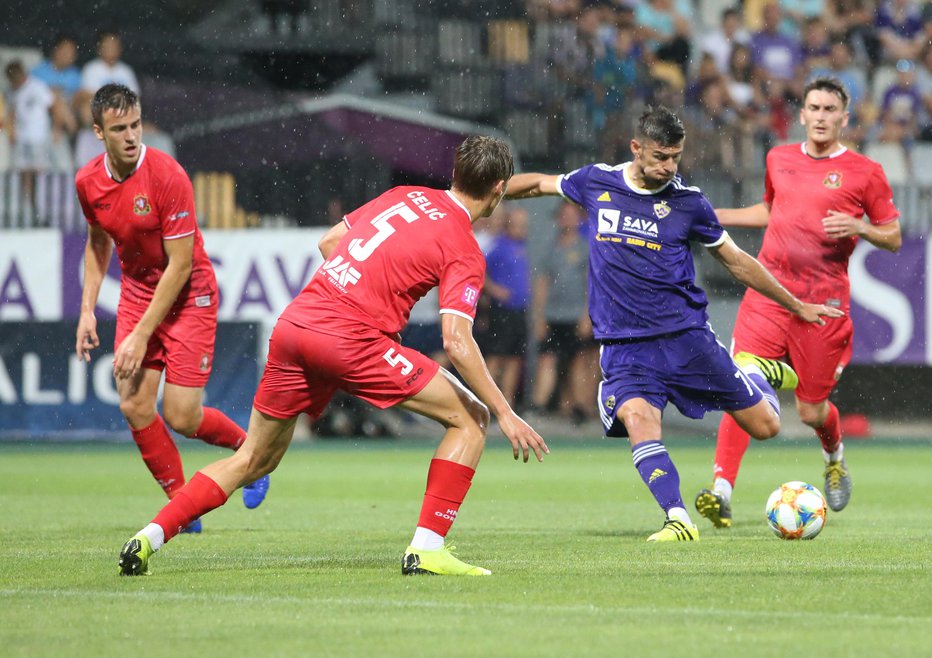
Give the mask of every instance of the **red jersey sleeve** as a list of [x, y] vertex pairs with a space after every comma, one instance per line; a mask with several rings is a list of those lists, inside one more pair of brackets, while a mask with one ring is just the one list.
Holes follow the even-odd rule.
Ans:
[[881, 166], [875, 165], [872, 169], [865, 191], [864, 207], [871, 223], [875, 225], [887, 224], [899, 218], [899, 212], [894, 204], [892, 190]]
[[175, 239], [189, 236], [195, 233], [196, 225], [196, 218], [194, 204], [193, 186], [189, 178], [180, 165], [176, 165], [170, 173], [163, 179], [158, 199], [158, 206], [161, 229], [163, 239]]
[[465, 253], [446, 264], [441, 273], [438, 289], [440, 313], [454, 313], [474, 320], [476, 313], [476, 308], [481, 291], [485, 275], [485, 261], [477, 247], [476, 253]]

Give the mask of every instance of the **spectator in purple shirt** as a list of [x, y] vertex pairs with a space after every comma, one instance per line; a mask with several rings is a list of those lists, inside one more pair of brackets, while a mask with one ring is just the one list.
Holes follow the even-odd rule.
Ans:
[[919, 135], [919, 117], [923, 109], [923, 100], [917, 89], [915, 66], [913, 62], [904, 59], [897, 62], [897, 75], [895, 81], [885, 90], [881, 106], [878, 141], [899, 142], [908, 150]]
[[923, 12], [919, 4], [913, 0], [885, 0], [879, 4], [875, 16], [875, 28], [883, 49], [883, 57], [887, 60], [891, 61], [899, 59], [913, 59], [917, 58], [926, 42], [923, 27]]
[[491, 299], [489, 320], [488, 343], [482, 346], [490, 373], [510, 405], [514, 405], [519, 390], [528, 336], [528, 311], [531, 295], [531, 274], [527, 250], [528, 214], [524, 208], [515, 206], [508, 209], [501, 234], [496, 237], [486, 258], [487, 262], [484, 291]]
[[760, 68], [770, 77], [785, 81], [792, 81], [796, 79], [798, 70], [802, 60], [800, 42], [780, 32], [781, 16], [781, 10], [777, 2], [772, 2], [764, 7], [762, 17], [763, 22], [762, 29], [752, 35], [751, 44], [752, 57], [755, 65]]

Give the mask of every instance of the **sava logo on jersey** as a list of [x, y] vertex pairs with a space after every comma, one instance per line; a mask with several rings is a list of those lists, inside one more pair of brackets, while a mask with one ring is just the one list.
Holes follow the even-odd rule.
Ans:
[[621, 219], [620, 210], [601, 208], [598, 215], [598, 232], [602, 234], [618, 233], [637, 234], [657, 239], [659, 233], [657, 222], [653, 220], [627, 216]]

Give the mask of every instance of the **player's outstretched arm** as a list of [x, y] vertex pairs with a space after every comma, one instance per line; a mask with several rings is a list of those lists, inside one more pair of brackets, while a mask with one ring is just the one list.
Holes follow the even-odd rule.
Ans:
[[508, 182], [505, 195], [505, 199], [520, 199], [559, 194], [557, 183], [559, 176], [537, 173], [524, 173], [513, 176]]
[[79, 360], [90, 362], [90, 351], [99, 346], [100, 341], [96, 330], [97, 325], [94, 313], [104, 277], [112, 256], [113, 244], [108, 234], [97, 225], [88, 224], [88, 237], [85, 249], [84, 276], [81, 309], [76, 334], [76, 354]]
[[812, 304], [801, 301], [791, 293], [755, 258], [738, 247], [730, 237], [726, 236], [725, 241], [720, 245], [710, 249], [714, 257], [721, 262], [736, 280], [773, 300], [805, 321], [825, 325], [824, 317], [834, 318], [844, 316], [843, 312], [838, 309], [819, 304]]
[[472, 334], [472, 322], [464, 317], [450, 313], [443, 313], [441, 319], [444, 349], [457, 371], [463, 378], [468, 386], [496, 417], [502, 430], [512, 445], [514, 457], [517, 461], [521, 453], [524, 462], [528, 462], [530, 449], [534, 452], [538, 461], [543, 461], [543, 454], [549, 454], [549, 449], [541, 436], [514, 412], [490, 375], [484, 359]]
[[724, 226], [728, 226], [748, 228], [764, 228], [769, 224], [770, 208], [766, 203], [761, 202], [752, 206], [740, 208], [714, 209], [719, 222]]

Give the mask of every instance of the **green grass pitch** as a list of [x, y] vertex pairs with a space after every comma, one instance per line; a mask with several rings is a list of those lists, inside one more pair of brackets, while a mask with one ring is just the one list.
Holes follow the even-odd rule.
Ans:
[[[803, 479], [821, 488], [821, 458], [815, 440], [751, 446], [735, 496], [735, 528], [717, 532], [703, 519], [699, 544], [646, 544], [645, 537], [661, 526], [661, 514], [632, 466], [628, 447], [612, 441], [581, 445], [548, 437], [553, 453], [543, 464], [513, 462], [501, 439], [492, 440], [451, 536], [462, 559], [493, 569], [492, 578], [401, 577], [400, 560], [417, 518], [432, 446], [426, 442], [314, 443], [294, 446], [274, 476], [268, 500], [256, 511], [245, 510], [237, 493], [226, 506], [205, 517], [202, 536], [179, 536], [153, 558], [150, 577], [119, 578], [116, 563], [120, 545], [152, 517], [164, 501], [132, 445], [0, 445], [0, 654], [4, 656], [425, 656], [494, 658], [500, 656], [928, 656], [932, 642], [932, 506], [932, 444], [894, 441], [849, 442], [846, 454], [856, 487], [848, 510], [829, 516], [825, 530], [812, 542], [784, 542], [770, 535], [762, 514], [767, 494], [784, 480]], [[713, 447], [709, 441], [673, 440], [667, 442], [679, 469], [688, 507], [698, 488], [708, 485]], [[189, 474], [223, 452], [187, 444], [181, 447]]]

